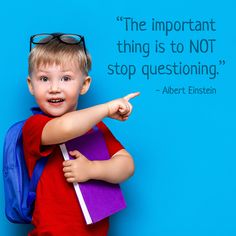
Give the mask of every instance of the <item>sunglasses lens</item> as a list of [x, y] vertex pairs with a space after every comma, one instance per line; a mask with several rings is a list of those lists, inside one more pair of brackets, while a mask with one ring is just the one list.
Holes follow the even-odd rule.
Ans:
[[53, 35], [47, 34], [38, 34], [40, 35], [35, 35], [32, 39], [32, 43], [38, 44], [42, 44], [47, 43], [53, 38]]
[[60, 39], [64, 42], [70, 44], [77, 44], [81, 42], [82, 38], [81, 36], [72, 34], [64, 34], [60, 36]]

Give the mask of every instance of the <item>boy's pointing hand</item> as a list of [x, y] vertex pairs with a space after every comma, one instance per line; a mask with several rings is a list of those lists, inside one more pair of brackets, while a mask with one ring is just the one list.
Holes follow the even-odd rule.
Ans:
[[140, 95], [140, 92], [134, 92], [136, 93], [131, 93], [125, 96], [124, 99], [126, 99], [128, 101], [133, 98]]
[[132, 106], [129, 100], [134, 98], [140, 95], [140, 92], [136, 92], [126, 95], [125, 97], [118, 99], [112, 101], [107, 103], [108, 109], [108, 117], [122, 121], [123, 121], [127, 120], [130, 115], [132, 111]]

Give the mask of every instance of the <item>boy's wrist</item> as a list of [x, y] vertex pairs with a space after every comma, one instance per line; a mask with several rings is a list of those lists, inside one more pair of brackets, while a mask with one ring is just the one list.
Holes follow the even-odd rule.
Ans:
[[105, 108], [106, 112], [106, 116], [105, 114], [106, 117], [110, 115], [110, 113], [109, 102], [103, 104]]
[[90, 174], [91, 172], [90, 177], [92, 179], [99, 180], [100, 178], [100, 171], [101, 173], [100, 169], [100, 165], [99, 161], [91, 161], [91, 170]]

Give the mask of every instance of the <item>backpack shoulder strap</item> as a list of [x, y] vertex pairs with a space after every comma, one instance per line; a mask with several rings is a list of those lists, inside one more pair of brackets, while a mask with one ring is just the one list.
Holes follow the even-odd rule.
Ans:
[[39, 114], [44, 114], [40, 108], [38, 107], [33, 107], [30, 109], [31, 111], [34, 115]]
[[49, 157], [42, 157], [36, 162], [31, 179], [30, 180], [29, 191], [27, 201], [28, 206], [29, 206], [35, 201], [36, 197], [36, 193], [37, 185], [41, 176], [45, 166], [47, 162]]
[[[32, 176], [30, 180], [29, 189], [29, 191], [27, 199], [27, 205], [30, 206], [35, 201], [36, 197], [36, 191], [38, 183], [49, 157], [40, 157], [42, 158], [38, 159], [36, 163], [33, 171]], [[33, 107], [32, 106], [31, 111], [34, 115], [39, 114], [43, 114], [43, 113], [39, 107]]]

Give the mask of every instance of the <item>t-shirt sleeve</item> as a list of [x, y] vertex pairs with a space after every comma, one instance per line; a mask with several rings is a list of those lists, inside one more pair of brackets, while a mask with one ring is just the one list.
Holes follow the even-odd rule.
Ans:
[[124, 149], [123, 145], [117, 140], [109, 129], [103, 122], [99, 122], [97, 125], [98, 127], [102, 132], [104, 136], [105, 141], [108, 149], [108, 151], [111, 157], [116, 153], [122, 149]]
[[32, 156], [37, 158], [49, 156], [51, 154], [55, 147], [55, 145], [47, 146], [42, 146], [41, 143], [41, 138], [43, 129], [49, 120], [53, 119], [44, 115], [38, 114], [37, 115], [31, 116], [25, 123], [23, 129], [23, 139], [24, 151], [27, 152], [27, 156]]

